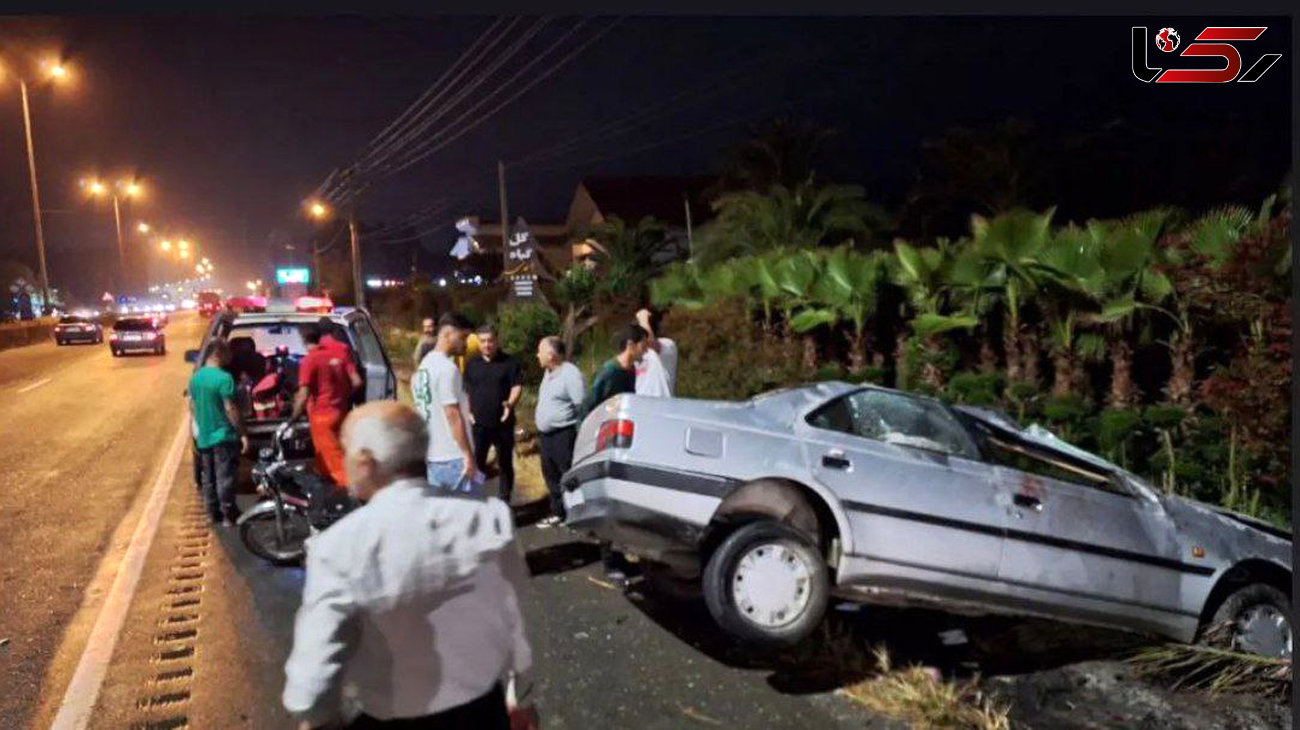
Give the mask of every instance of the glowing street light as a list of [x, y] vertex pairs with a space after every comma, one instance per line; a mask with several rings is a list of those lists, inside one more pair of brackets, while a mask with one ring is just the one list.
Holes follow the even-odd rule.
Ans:
[[140, 222], [137, 226], [137, 230], [142, 234], [148, 234], [152, 228], [145, 222]]
[[160, 249], [164, 252], [170, 252], [172, 247], [172, 242], [169, 240], [161, 240], [159, 246], [160, 244]]
[[[50, 292], [44, 242], [40, 200], [35, 158], [27, 79], [22, 74], [17, 74], [23, 117], [34, 227], [39, 263], [39, 275], [43, 306], [49, 306]], [[69, 75], [69, 69], [56, 59], [48, 59], [40, 64], [46, 80], [58, 83], [65, 81]]]
[[246, 287], [251, 291], [256, 291], [258, 285], [253, 281], [246, 281]]
[[190, 241], [182, 239], [177, 242], [178, 248], [182, 251], [188, 251], [190, 247]]
[[[120, 207], [121, 197], [136, 198], [143, 196], [143, 188], [140, 182], [133, 179], [129, 180], [118, 180], [111, 187], [103, 181], [97, 178], [82, 179], [80, 184], [92, 197], [111, 196], [114, 210], [115, 228], [119, 250], [119, 261], [124, 281], [126, 268], [125, 246], [122, 234]], [[139, 230], [144, 234], [148, 229], [147, 224], [140, 224]]]
[[327, 218], [330, 212], [328, 206], [319, 201], [313, 201], [308, 206], [308, 212], [311, 217], [319, 220]]
[[184, 260], [189, 258], [189, 253], [186, 249], [181, 249], [178, 254], [181, 259]]

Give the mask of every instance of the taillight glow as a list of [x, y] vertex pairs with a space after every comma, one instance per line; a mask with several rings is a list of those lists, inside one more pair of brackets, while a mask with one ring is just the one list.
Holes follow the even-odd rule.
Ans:
[[144, 340], [153, 340], [157, 337], [156, 333], [149, 332], [144, 335]]
[[608, 448], [630, 448], [633, 442], [634, 430], [634, 424], [631, 420], [621, 419], [603, 421], [598, 432], [596, 446], [596, 451], [602, 451]]

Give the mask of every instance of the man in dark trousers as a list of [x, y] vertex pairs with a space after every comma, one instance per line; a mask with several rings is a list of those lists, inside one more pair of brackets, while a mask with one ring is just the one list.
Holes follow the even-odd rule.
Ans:
[[[638, 325], [632, 324], [619, 330], [614, 337], [615, 356], [603, 364], [595, 376], [583, 403], [582, 414], [583, 419], [608, 399], [618, 394], [634, 394], [636, 384], [636, 367], [644, 355], [648, 346], [648, 332]], [[623, 585], [626, 580], [626, 564], [621, 554], [614, 552], [608, 542], [601, 542], [600, 550], [607, 579]]]
[[514, 482], [513, 455], [516, 420], [515, 409], [522, 394], [522, 373], [517, 359], [501, 350], [497, 334], [492, 326], [486, 325], [478, 328], [477, 337], [480, 347], [480, 355], [467, 358], [464, 374], [464, 382], [470, 405], [475, 460], [480, 472], [485, 471], [489, 449], [495, 450], [499, 473], [499, 496], [506, 504], [510, 503]]

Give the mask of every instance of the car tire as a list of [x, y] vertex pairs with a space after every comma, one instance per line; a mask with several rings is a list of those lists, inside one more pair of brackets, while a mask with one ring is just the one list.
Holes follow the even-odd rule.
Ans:
[[[1273, 586], [1263, 583], [1249, 583], [1235, 590], [1220, 604], [1201, 638], [1203, 643], [1221, 643], [1234, 650], [1276, 657], [1290, 657], [1292, 638], [1291, 611], [1292, 605], [1289, 596]], [[1226, 630], [1216, 631], [1220, 626]]]
[[56, 338], [55, 340], [56, 344], [56, 347], [63, 346], [64, 346], [64, 342], [60, 339]]
[[723, 541], [710, 557], [703, 573], [703, 594], [710, 613], [724, 631], [745, 642], [773, 648], [793, 646], [809, 636], [821, 622], [829, 603], [830, 583], [828, 568], [812, 540], [803, 532], [771, 520], [760, 520], [740, 527]]

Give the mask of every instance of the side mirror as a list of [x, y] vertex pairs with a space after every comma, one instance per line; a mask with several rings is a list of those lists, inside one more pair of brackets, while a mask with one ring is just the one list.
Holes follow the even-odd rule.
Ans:
[[199, 358], [199, 350], [195, 349], [185, 350], [184, 357], [185, 362], [193, 364], [197, 363]]

